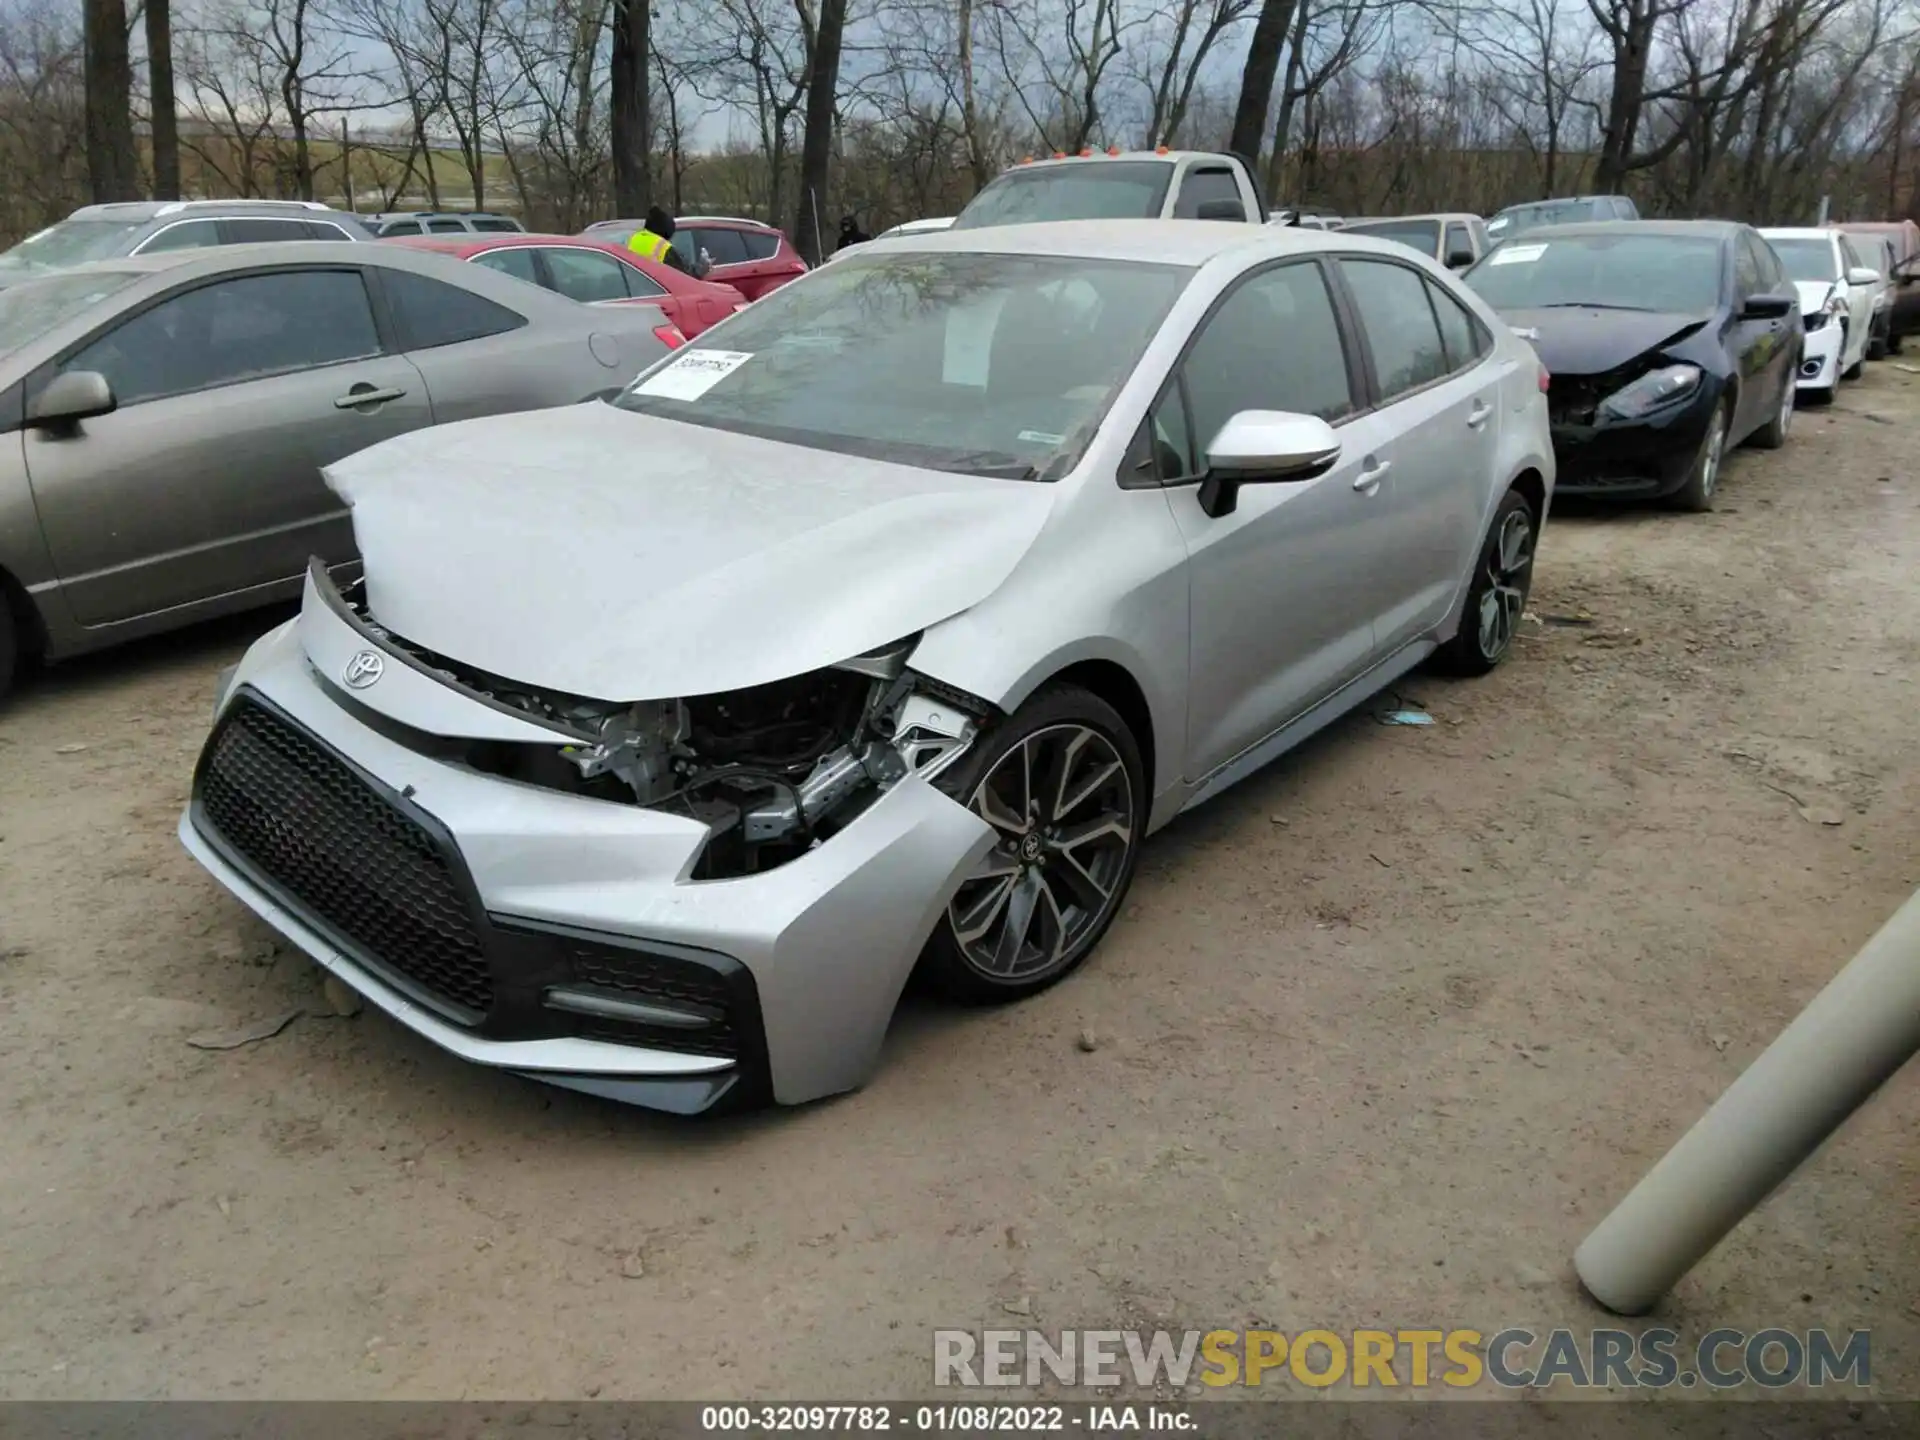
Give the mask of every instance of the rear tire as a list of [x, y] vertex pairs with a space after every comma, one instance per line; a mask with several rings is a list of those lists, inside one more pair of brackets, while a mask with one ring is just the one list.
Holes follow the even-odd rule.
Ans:
[[1842, 372], [1841, 379], [1849, 381], [1855, 381], [1861, 378], [1864, 367], [1864, 357], [1860, 360], [1855, 362]]
[[1886, 354], [1896, 356], [1901, 354], [1903, 350], [1904, 336], [1897, 332], [1890, 332], [1886, 347]]
[[999, 833], [994, 848], [956, 893], [920, 958], [921, 977], [949, 998], [972, 1004], [1004, 1003], [1033, 995], [1066, 977], [1092, 952], [1118, 912], [1135, 872], [1149, 805], [1139, 745], [1125, 722], [1104, 700], [1077, 685], [1047, 685], [980, 741], [969, 755], [938, 780], [941, 788], [986, 820]]
[[1711, 511], [1725, 457], [1732, 419], [1732, 404], [1729, 400], [1719, 407], [1702, 442], [1684, 484], [1671, 496], [1671, 503], [1677, 508], [1696, 513]]
[[1447, 673], [1469, 677], [1484, 675], [1496, 667], [1508, 654], [1524, 614], [1531, 583], [1538, 522], [1525, 495], [1511, 488], [1498, 506], [1476, 561], [1465, 599], [1458, 633], [1434, 655], [1435, 666]]
[[12, 615], [4, 586], [0, 588], [0, 699], [4, 699], [10, 689], [18, 666], [20, 650], [20, 625], [24, 622]]
[[1787, 370], [1782, 387], [1783, 393], [1768, 424], [1755, 433], [1752, 439], [1757, 449], [1778, 449], [1784, 446], [1789, 434], [1795, 402], [1797, 385], [1794, 377], [1800, 367], [1797, 357]]

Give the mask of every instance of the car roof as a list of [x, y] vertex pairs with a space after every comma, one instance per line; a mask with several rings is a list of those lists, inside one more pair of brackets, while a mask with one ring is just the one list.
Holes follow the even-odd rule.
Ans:
[[1759, 233], [1765, 237], [1772, 238], [1825, 239], [1831, 242], [1837, 240], [1836, 231], [1830, 227], [1759, 227]]
[[392, 237], [392, 243], [411, 249], [444, 251], [450, 253], [474, 253], [491, 249], [563, 245], [612, 251], [625, 250], [619, 243], [590, 234], [576, 235], [520, 231], [508, 232], [448, 233]]
[[316, 201], [248, 199], [212, 200], [110, 202], [83, 206], [72, 212], [68, 219], [114, 219], [130, 221], [145, 221], [181, 215], [230, 213], [242, 215], [253, 214], [319, 213], [359, 218]]
[[1348, 229], [1370, 225], [1390, 224], [1408, 221], [1437, 221], [1446, 222], [1480, 220], [1481, 217], [1471, 212], [1424, 212], [1414, 214], [1387, 216], [1350, 217], [1344, 221]]
[[1343, 232], [1194, 220], [1130, 219], [1098, 219], [1042, 222], [890, 236], [886, 254], [919, 251], [1025, 254], [1107, 260], [1155, 262], [1196, 269], [1221, 255], [1247, 248], [1315, 253], [1353, 243], [1390, 254], [1402, 248], [1361, 236], [1344, 241]]
[[695, 223], [705, 226], [719, 225], [725, 227], [748, 228], [778, 232], [777, 227], [769, 223], [742, 217], [694, 214], [674, 217], [676, 228], [681, 225]]
[[1102, 161], [1119, 160], [1176, 162], [1186, 160], [1233, 161], [1234, 157], [1218, 151], [1155, 149], [1122, 151], [1113, 154], [1100, 149], [1087, 154], [1054, 155], [1022, 161], [1002, 174], [1032, 169], [1081, 164], [1094, 164]]
[[1720, 220], [1612, 220], [1608, 221], [1587, 221], [1558, 225], [1539, 232], [1527, 231], [1514, 239], [1519, 243], [1548, 243], [1554, 239], [1591, 235], [1628, 235], [1728, 239], [1747, 227], [1739, 222]]
[[1508, 211], [1560, 204], [1579, 203], [1588, 203], [1599, 200], [1623, 199], [1624, 195], [1608, 193], [1550, 197], [1518, 202], [1502, 207], [1501, 213]]

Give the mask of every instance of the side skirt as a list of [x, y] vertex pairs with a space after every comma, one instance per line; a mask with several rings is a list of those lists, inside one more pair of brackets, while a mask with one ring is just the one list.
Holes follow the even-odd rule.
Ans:
[[1438, 648], [1437, 642], [1429, 637], [1413, 640], [1201, 781], [1181, 808], [1183, 814], [1254, 773], [1417, 666]]

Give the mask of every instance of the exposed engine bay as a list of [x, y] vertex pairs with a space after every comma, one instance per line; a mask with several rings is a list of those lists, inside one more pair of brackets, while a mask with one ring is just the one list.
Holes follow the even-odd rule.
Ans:
[[413, 646], [366, 615], [362, 591], [344, 597], [370, 635], [406, 654], [456, 688], [565, 732], [557, 747], [493, 741], [462, 742], [444, 757], [514, 780], [681, 813], [708, 825], [711, 834], [692, 878], [711, 879], [758, 873], [797, 857], [855, 818], [873, 799], [910, 772], [931, 779], [954, 763], [970, 746], [992, 707], [915, 674], [905, 664], [917, 636], [828, 668], [737, 691], [671, 700], [619, 703], [531, 690]]

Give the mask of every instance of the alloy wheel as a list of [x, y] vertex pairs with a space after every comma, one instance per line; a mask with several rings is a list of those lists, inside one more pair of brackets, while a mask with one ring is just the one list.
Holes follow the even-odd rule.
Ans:
[[1498, 660], [1511, 644], [1524, 608], [1534, 548], [1534, 536], [1529, 512], [1517, 507], [1506, 516], [1488, 553], [1486, 563], [1486, 584], [1479, 605], [1479, 642], [1482, 655], [1489, 661]]
[[1716, 418], [1707, 440], [1705, 453], [1701, 461], [1701, 492], [1704, 497], [1711, 497], [1716, 490], [1718, 474], [1722, 461], [1729, 421], [1724, 414]]
[[1089, 725], [1061, 724], [1034, 731], [1002, 755], [981, 779], [967, 804], [998, 833], [996, 843], [977, 871], [963, 883], [949, 907], [951, 933], [968, 965], [989, 981], [1026, 983], [1071, 964], [1107, 917], [1124, 877], [1136, 830], [1135, 799], [1128, 770], [1112, 741]]

